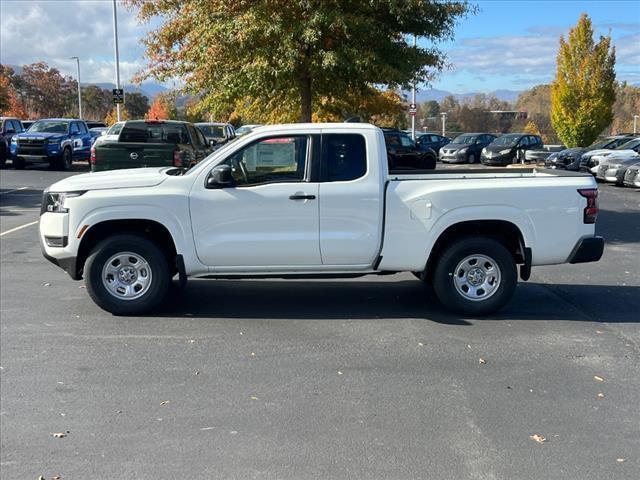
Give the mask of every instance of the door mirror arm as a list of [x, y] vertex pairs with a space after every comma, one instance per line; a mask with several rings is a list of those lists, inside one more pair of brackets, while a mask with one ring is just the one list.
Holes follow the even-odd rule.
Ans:
[[229, 188], [234, 186], [234, 181], [232, 175], [232, 168], [228, 165], [217, 165], [211, 172], [207, 178], [206, 183], [206, 188], [211, 189]]

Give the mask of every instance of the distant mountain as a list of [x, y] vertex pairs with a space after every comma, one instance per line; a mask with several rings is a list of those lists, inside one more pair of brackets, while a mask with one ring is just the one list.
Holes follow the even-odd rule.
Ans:
[[[474, 97], [477, 93], [484, 93], [490, 96], [492, 95], [503, 101], [515, 102], [521, 92], [512, 90], [502, 89], [489, 92], [456, 93], [444, 90], [434, 89], [430, 89], [417, 92], [416, 97], [417, 101], [421, 103], [422, 102], [433, 100], [440, 102], [447, 96], [451, 95], [459, 101]], [[410, 98], [410, 93], [408, 93], [407, 98]]]
[[[138, 86], [136, 85], [128, 84], [123, 87], [126, 93], [140, 93], [146, 96], [152, 101], [156, 96], [169, 90], [168, 88], [158, 84], [150, 82], [146, 82]], [[88, 83], [82, 82], [82, 86], [85, 87], [90, 85], [94, 85], [100, 88], [110, 90], [116, 88], [114, 83], [103, 82], [97, 83]]]

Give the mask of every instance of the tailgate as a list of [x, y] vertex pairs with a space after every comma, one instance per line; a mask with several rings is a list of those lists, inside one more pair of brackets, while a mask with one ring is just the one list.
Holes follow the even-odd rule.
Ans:
[[92, 166], [92, 171], [98, 171], [119, 169], [152, 167], [173, 166], [173, 153], [176, 146], [171, 144], [155, 143], [136, 143], [114, 142], [106, 142], [95, 147], [95, 162]]

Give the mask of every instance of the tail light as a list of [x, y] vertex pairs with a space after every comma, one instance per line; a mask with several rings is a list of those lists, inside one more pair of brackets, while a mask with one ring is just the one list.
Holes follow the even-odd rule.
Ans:
[[176, 167], [182, 167], [183, 165], [183, 156], [181, 151], [177, 148], [173, 150], [173, 165]]
[[95, 146], [92, 146], [90, 152], [90, 164], [92, 165], [96, 165], [96, 157]]
[[598, 194], [598, 188], [594, 189], [579, 189], [578, 192], [581, 196], [587, 199], [587, 205], [584, 209], [583, 214], [583, 222], [586, 224], [595, 224], [597, 219], [598, 211], [598, 204], [597, 200]]

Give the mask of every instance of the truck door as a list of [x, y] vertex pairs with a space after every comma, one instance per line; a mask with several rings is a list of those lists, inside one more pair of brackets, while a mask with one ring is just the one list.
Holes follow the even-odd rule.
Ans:
[[322, 139], [322, 152], [320, 178], [320, 248], [323, 265], [370, 265], [374, 263], [378, 252], [381, 239], [381, 227], [383, 190], [380, 169], [381, 165], [373, 152], [386, 148], [383, 143], [377, 147], [375, 143], [375, 135], [367, 133], [333, 133], [329, 130], [323, 130]]
[[321, 265], [319, 241], [318, 182], [311, 182], [310, 161], [313, 143], [319, 144], [319, 135], [315, 136], [317, 140], [313, 142], [313, 135], [297, 134], [265, 136], [234, 152], [221, 163], [231, 166], [234, 183], [231, 187], [219, 188], [207, 188], [206, 181], [207, 172], [193, 187], [190, 198], [191, 220], [197, 254], [203, 264], [214, 267], [271, 267], [280, 268], [308, 266], [315, 267]]

